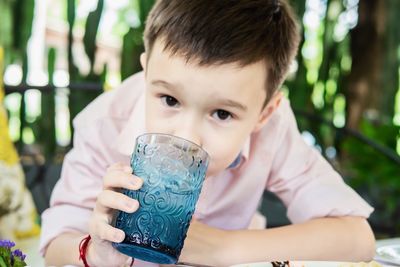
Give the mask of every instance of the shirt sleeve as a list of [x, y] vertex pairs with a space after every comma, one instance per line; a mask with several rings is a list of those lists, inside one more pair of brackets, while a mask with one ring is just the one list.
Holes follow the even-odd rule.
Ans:
[[283, 101], [283, 106], [280, 112], [281, 120], [277, 145], [270, 175], [266, 185], [267, 189], [276, 194], [284, 203], [287, 207], [287, 216], [294, 223], [304, 222], [313, 218], [324, 217], [351, 216], [359, 216], [368, 218], [374, 209], [369, 205], [351, 188], [344, 182], [342, 178], [322, 156], [316, 149], [306, 144], [303, 138], [298, 130], [295, 118], [288, 101]]
[[40, 253], [44, 253], [50, 241], [62, 233], [70, 231], [88, 232], [88, 221], [95, 204], [96, 198], [102, 187], [102, 177], [106, 167], [97, 149], [87, 141], [79, 128], [77, 128], [74, 135], [74, 148], [65, 156], [62, 169], [61, 176], [52, 193], [50, 203], [50, 207], [42, 213], [42, 227], [40, 245]]

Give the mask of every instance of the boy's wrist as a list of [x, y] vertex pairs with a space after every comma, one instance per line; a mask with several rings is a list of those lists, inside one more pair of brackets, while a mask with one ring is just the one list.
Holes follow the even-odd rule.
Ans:
[[82, 261], [84, 267], [90, 267], [87, 260], [87, 251], [91, 238], [91, 236], [89, 235], [85, 235], [87, 236], [83, 237], [79, 244], [79, 260]]
[[89, 266], [94, 266], [96, 267], [101, 266], [105, 263], [96, 255], [95, 246], [94, 248], [93, 242], [90, 242], [90, 243], [88, 246], [86, 257], [87, 263], [88, 261]]
[[250, 248], [246, 247], [247, 239], [243, 240], [246, 235], [242, 234], [247, 230], [225, 230], [224, 233], [223, 239], [220, 239], [220, 243], [219, 252], [218, 251], [220, 261], [217, 266], [227, 266], [236, 264], [241, 263], [246, 261], [246, 256], [244, 251]]
[[232, 263], [232, 259], [236, 257], [238, 250], [238, 243], [235, 237], [236, 235], [234, 230], [218, 230], [220, 234], [216, 235], [215, 234], [214, 242], [215, 260], [216, 258], [215, 266], [224, 266], [231, 265]]
[[91, 240], [88, 244], [86, 252], [86, 260], [89, 266], [100, 266], [99, 263], [101, 263], [101, 262], [96, 255], [95, 248], [94, 250], [93, 240]]

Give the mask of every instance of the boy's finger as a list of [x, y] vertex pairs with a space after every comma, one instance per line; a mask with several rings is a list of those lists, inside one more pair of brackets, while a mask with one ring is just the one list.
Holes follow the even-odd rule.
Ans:
[[112, 242], [116, 242], [118, 243], [123, 241], [125, 237], [125, 233], [121, 230], [113, 227], [107, 223], [101, 220], [96, 221], [93, 233], [90, 235], [94, 235], [95, 239], [96, 237], [102, 240], [106, 240]]
[[110, 190], [105, 190], [100, 193], [97, 199], [95, 208], [95, 212], [103, 214], [109, 213], [109, 209], [114, 209], [123, 211], [129, 213], [135, 212], [139, 208], [139, 204], [137, 200], [131, 198], [121, 193]]
[[141, 188], [143, 184], [143, 180], [137, 176], [120, 171], [112, 171], [105, 176], [103, 180], [103, 188], [105, 189], [118, 188], [124, 188], [132, 190], [137, 190]]
[[120, 162], [118, 163], [117, 163], [110, 165], [107, 169], [107, 171], [119, 170], [123, 170], [121, 171], [132, 173], [132, 168], [127, 164]]

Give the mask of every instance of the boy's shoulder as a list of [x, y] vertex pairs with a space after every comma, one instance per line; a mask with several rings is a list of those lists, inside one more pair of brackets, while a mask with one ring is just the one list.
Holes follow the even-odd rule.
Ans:
[[91, 102], [74, 118], [73, 123], [76, 128], [78, 126], [89, 125], [103, 119], [117, 120], [119, 121], [128, 119], [138, 100], [143, 93], [145, 88], [144, 74], [141, 72], [135, 74], [124, 80], [122, 84], [115, 88], [103, 93]]

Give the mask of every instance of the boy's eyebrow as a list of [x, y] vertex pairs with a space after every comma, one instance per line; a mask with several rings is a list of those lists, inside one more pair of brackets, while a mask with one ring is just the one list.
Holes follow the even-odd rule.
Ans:
[[156, 85], [160, 85], [170, 89], [173, 88], [180, 88], [182, 87], [178, 84], [169, 83], [169, 82], [162, 80], [153, 80], [151, 83], [151, 84]]
[[223, 105], [231, 107], [236, 108], [243, 111], [247, 111], [247, 107], [240, 103], [232, 100], [226, 99], [222, 99], [224, 100], [220, 100], [220, 103]]

